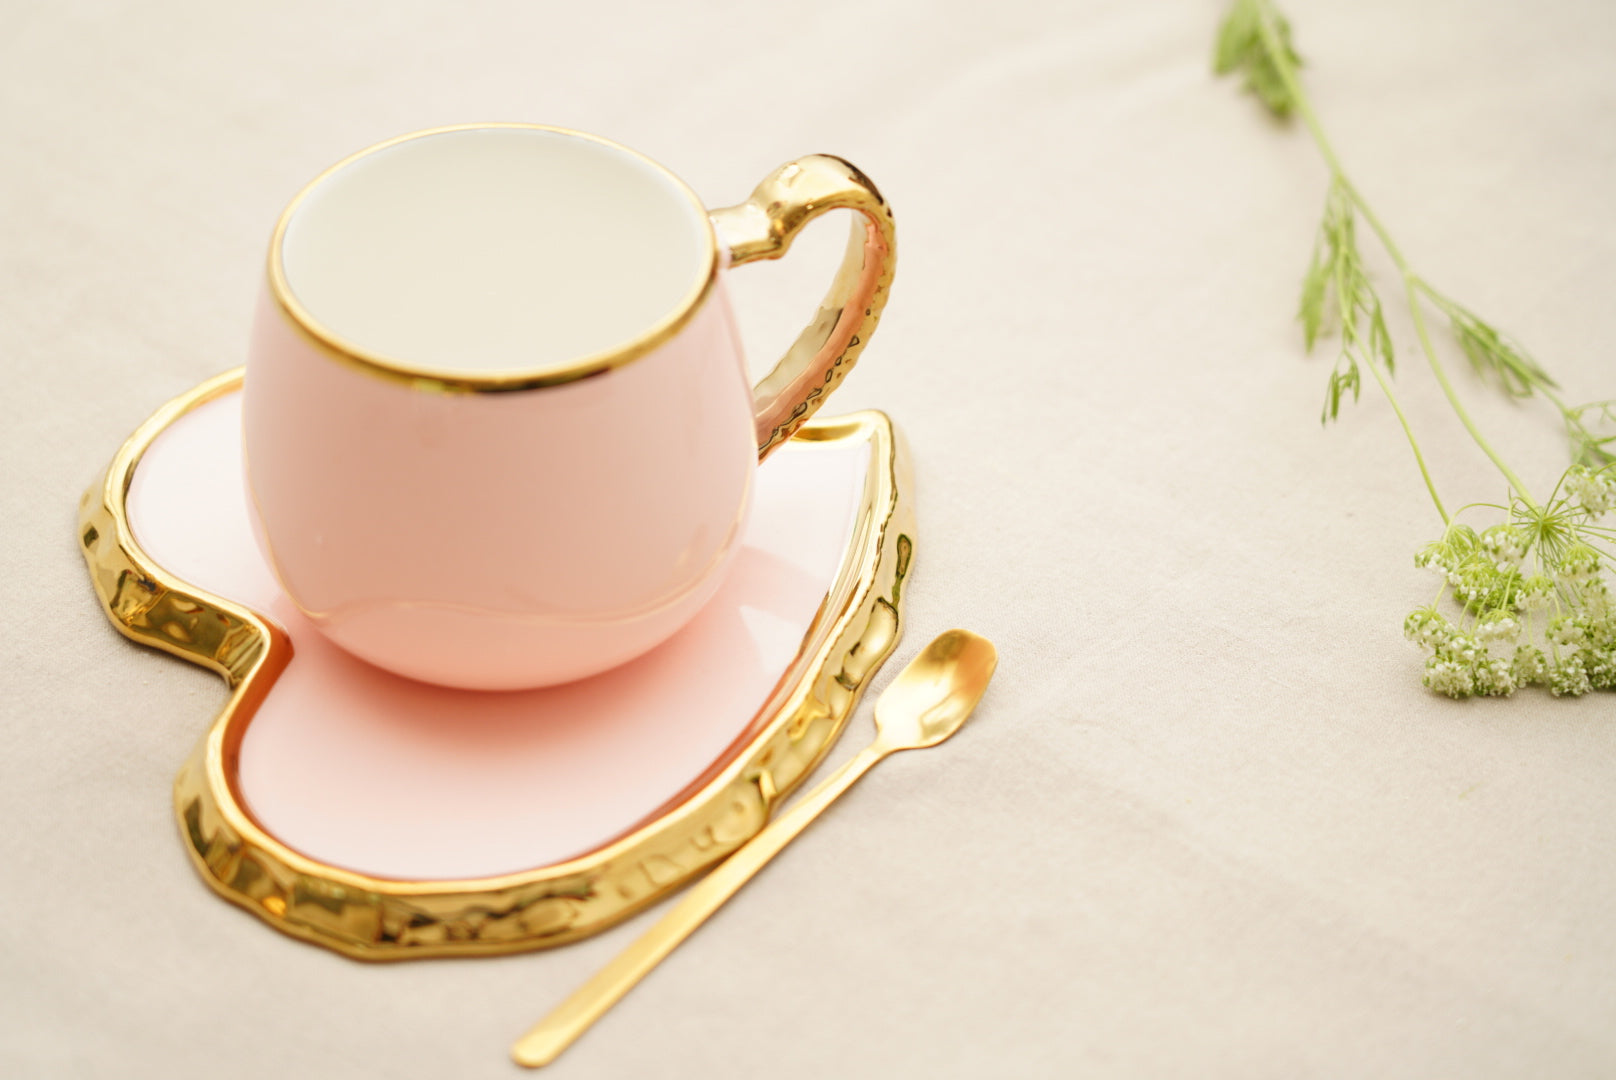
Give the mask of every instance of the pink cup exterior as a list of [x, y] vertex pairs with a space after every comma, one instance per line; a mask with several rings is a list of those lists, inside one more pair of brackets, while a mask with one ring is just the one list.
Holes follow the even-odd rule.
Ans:
[[752, 393], [730, 307], [720, 279], [677, 333], [644, 355], [600, 373], [556, 386], [495, 392], [446, 392], [386, 378], [335, 357], [297, 325], [265, 289], [255, 316], [244, 390], [244, 438], [255, 531], [286, 592], [334, 641], [357, 656], [405, 676], [449, 686], [488, 690], [530, 688], [583, 678], [627, 662], [673, 635], [714, 594], [740, 542], [756, 460]]

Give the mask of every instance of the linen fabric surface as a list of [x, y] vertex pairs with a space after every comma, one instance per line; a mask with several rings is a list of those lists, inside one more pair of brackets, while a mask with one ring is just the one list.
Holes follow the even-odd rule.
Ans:
[[[903, 641], [875, 690], [937, 631], [964, 625], [996, 640], [1002, 664], [976, 719], [946, 747], [896, 758], [866, 779], [554, 1066], [557, 1077], [1091, 1076], [1598, 1077], [1616, 1073], [1616, 698], [1451, 702], [1426, 692], [1400, 623], [1438, 584], [1410, 556], [1440, 528], [1394, 418], [1372, 383], [1330, 428], [1317, 419], [1334, 344], [1305, 357], [1293, 314], [1328, 178], [1313, 145], [1208, 68], [1221, 3], [329, 4], [271, 4], [9, 3], [0, 22], [0, 334], [5, 692], [0, 701], [0, 1073], [8, 1077], [512, 1077], [507, 1044], [642, 931], [659, 911], [563, 949], [492, 960], [363, 965], [284, 937], [210, 893], [190, 867], [170, 812], [171, 777], [226, 697], [215, 676], [119, 638], [97, 607], [74, 538], [77, 499], [133, 428], [165, 400], [241, 360], [270, 228], [286, 200], [333, 160], [402, 131], [475, 120], [539, 121], [607, 135], [669, 166], [714, 207], [737, 203], [778, 163], [820, 150], [853, 160], [883, 188], [898, 216], [899, 272], [881, 330], [827, 412], [885, 408], [913, 447], [920, 528]], [[1315, 103], [1355, 179], [1426, 276], [1530, 345], [1574, 401], [1615, 395], [1616, 8], [1600, 0], [1287, 3]], [[840, 253], [841, 222], [818, 225], [786, 261], [730, 275], [753, 363], [762, 369], [811, 311]], [[1398, 389], [1449, 505], [1504, 499], [1504, 484], [1452, 417], [1397, 316]], [[1460, 394], [1528, 481], [1546, 490], [1565, 463], [1553, 415], [1484, 390], [1448, 349]], [[866, 703], [834, 756], [846, 758], [870, 736]], [[1384, 261], [1371, 261], [1389, 305], [1398, 294]]]

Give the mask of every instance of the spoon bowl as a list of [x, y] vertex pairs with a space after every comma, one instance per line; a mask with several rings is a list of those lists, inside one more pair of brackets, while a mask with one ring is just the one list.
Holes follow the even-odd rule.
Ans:
[[889, 751], [933, 747], [958, 731], [982, 697], [998, 663], [995, 647], [988, 638], [957, 628], [938, 636], [901, 672], [879, 697], [875, 711], [879, 742]]

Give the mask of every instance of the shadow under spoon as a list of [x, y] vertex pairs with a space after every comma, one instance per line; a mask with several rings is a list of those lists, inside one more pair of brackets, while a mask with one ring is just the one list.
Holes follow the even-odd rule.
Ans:
[[868, 770], [893, 752], [935, 746], [958, 731], [985, 692], [997, 663], [996, 649], [988, 639], [962, 629], [943, 633], [918, 654], [881, 695], [875, 707], [876, 739], [749, 841], [692, 888], [653, 926], [512, 1045], [511, 1056], [519, 1065], [537, 1068], [555, 1059]]

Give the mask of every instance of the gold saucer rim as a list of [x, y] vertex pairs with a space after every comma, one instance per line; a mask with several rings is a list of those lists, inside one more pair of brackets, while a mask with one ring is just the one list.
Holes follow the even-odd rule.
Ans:
[[911, 569], [915, 532], [907, 449], [888, 416], [873, 410], [811, 421], [794, 437], [803, 443], [868, 443], [872, 461], [842, 567], [792, 663], [747, 731], [755, 733], [694, 782], [688, 794], [610, 843], [562, 862], [491, 877], [449, 880], [404, 880], [372, 876], [323, 863], [288, 846], [257, 823], [238, 796], [234, 780], [242, 732], [292, 656], [291, 638], [271, 619], [166, 572], [141, 548], [129, 525], [125, 500], [146, 449], [181, 415], [242, 387], [242, 368], [207, 380], [163, 405], [129, 437], [81, 502], [79, 539], [95, 591], [113, 626], [130, 639], [208, 668], [223, 676], [233, 693], [180, 770], [173, 789], [176, 816], [193, 864], [212, 890], [286, 934], [362, 960], [503, 954], [563, 944], [606, 929], [703, 873], [763, 828], [783, 799], [810, 774], [840, 735], [870, 679], [900, 639], [902, 587]]

